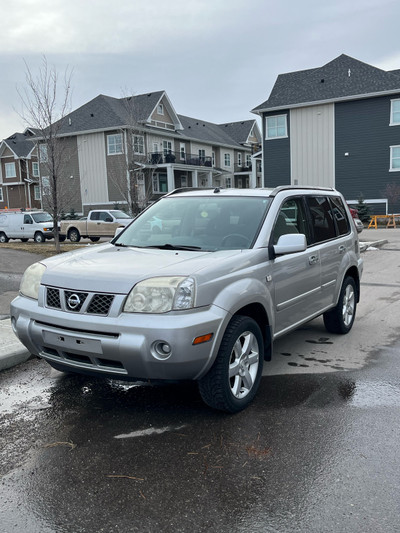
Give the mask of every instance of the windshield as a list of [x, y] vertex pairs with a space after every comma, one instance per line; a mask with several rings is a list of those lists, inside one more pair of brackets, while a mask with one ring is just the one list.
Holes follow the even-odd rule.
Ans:
[[265, 197], [233, 197], [215, 195], [215, 197], [166, 197], [157, 202], [135, 219], [133, 223], [120, 235], [112, 243], [118, 246], [153, 247], [157, 248], [201, 250], [214, 251], [228, 249], [247, 249], [251, 247], [259, 231], [267, 209], [270, 204], [270, 199]]
[[35, 213], [31, 214], [32, 217], [36, 223], [51, 222], [52, 220], [52, 218], [50, 214], [45, 212], [43, 213]]
[[110, 212], [115, 218], [120, 219], [127, 219], [132, 218], [124, 212], [120, 210], [111, 210]]

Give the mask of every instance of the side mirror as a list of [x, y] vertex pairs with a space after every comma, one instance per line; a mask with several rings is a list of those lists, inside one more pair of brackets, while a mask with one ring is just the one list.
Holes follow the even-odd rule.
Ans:
[[109, 217], [106, 217], [105, 220], [105, 222], [113, 222], [113, 218]]
[[302, 252], [307, 249], [307, 242], [305, 234], [295, 234], [286, 234], [281, 236], [278, 240], [277, 244], [273, 246], [274, 251], [275, 255], [281, 255]]
[[120, 227], [122, 226], [118, 227], [117, 227], [115, 231], [114, 236], [115, 237], [120, 233], [121, 233], [122, 230], [126, 228], [124, 227]]

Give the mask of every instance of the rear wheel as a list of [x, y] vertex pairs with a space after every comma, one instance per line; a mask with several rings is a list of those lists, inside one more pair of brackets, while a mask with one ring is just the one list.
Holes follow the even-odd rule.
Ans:
[[345, 278], [342, 286], [337, 305], [332, 309], [324, 314], [323, 316], [325, 328], [332, 333], [347, 334], [351, 329], [353, 325], [356, 313], [357, 299], [357, 293], [355, 279], [349, 276]]
[[34, 236], [34, 241], [37, 243], [42, 243], [46, 240], [45, 239], [44, 235], [40, 232], [36, 232]]
[[254, 398], [261, 380], [263, 364], [263, 339], [261, 331], [258, 325], [253, 319], [243, 316], [234, 316], [226, 330], [216, 359], [211, 369], [199, 382], [199, 391], [205, 403], [211, 407], [224, 411], [234, 413], [246, 408]]
[[100, 239], [100, 237], [90, 237], [90, 240], [93, 242], [98, 242]]
[[71, 242], [75, 242], [77, 243], [81, 240], [81, 236], [79, 232], [76, 228], [73, 228], [69, 231], [68, 236], [68, 237]]
[[21, 242], [26, 243], [24, 242], [28, 242], [29, 239], [27, 238], [21, 238], [21, 240], [20, 238]]
[[9, 238], [7, 236], [4, 232], [0, 232], [0, 243], [5, 243], [9, 242]]

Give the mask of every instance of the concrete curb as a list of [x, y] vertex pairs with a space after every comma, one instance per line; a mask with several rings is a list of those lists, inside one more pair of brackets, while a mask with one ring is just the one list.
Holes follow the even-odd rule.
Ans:
[[[31, 357], [31, 355], [13, 333], [11, 323], [11, 319], [8, 317], [0, 321], [0, 371], [7, 369], [26, 361]], [[370, 247], [379, 247], [389, 242], [387, 239], [369, 242], [360, 242], [360, 251], [365, 252]]]
[[10, 319], [5, 319], [0, 321], [0, 371], [10, 368], [20, 363], [27, 361], [31, 356], [31, 355], [17, 338], [13, 332]]

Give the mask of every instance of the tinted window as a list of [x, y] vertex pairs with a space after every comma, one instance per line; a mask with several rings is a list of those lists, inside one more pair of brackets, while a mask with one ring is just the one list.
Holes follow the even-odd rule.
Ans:
[[341, 198], [337, 197], [330, 197], [334, 219], [336, 223], [339, 235], [346, 235], [349, 231], [349, 223], [346, 211]]
[[328, 198], [320, 196], [316, 197], [308, 197], [305, 198], [309, 208], [311, 218], [311, 222], [314, 236], [314, 242], [321, 242], [329, 240], [336, 237], [335, 223], [334, 222], [332, 212]]
[[309, 224], [308, 226], [303, 200], [300, 198], [294, 198], [288, 200], [283, 203], [275, 223], [273, 234], [273, 244], [277, 244], [279, 237], [286, 234], [297, 233], [306, 234], [307, 242], [311, 242], [310, 237]]

